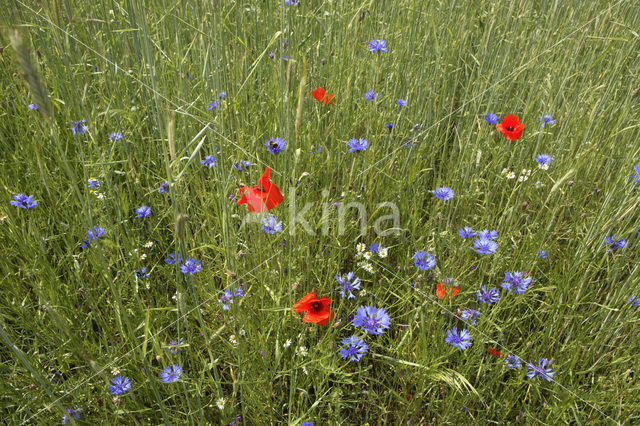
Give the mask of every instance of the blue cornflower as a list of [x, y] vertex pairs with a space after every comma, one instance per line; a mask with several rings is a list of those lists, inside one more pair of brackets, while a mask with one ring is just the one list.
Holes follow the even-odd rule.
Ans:
[[86, 232], [87, 241], [82, 239], [80, 240], [84, 243], [79, 247], [83, 248], [86, 248], [90, 246], [91, 242], [96, 239], [99, 239], [104, 233], [106, 228], [95, 226], [91, 228]]
[[382, 333], [384, 329], [390, 328], [390, 318], [383, 308], [377, 308], [370, 306], [359, 306], [356, 312], [356, 315], [352, 322], [355, 327], [360, 327], [368, 333], [371, 334], [378, 335]]
[[397, 101], [396, 101], [399, 106], [402, 107], [406, 106], [407, 104], [406, 100], [402, 99], [397, 99]]
[[446, 343], [456, 347], [461, 350], [464, 350], [468, 348], [472, 345], [471, 340], [472, 339], [470, 334], [465, 328], [458, 333], [457, 327], [453, 327], [453, 328], [447, 331], [447, 335], [445, 339]]
[[461, 238], [464, 239], [471, 238], [477, 235], [473, 230], [471, 227], [467, 226], [464, 227], [459, 229], [458, 233]]
[[147, 268], [145, 267], [141, 267], [140, 269], [136, 270], [135, 275], [139, 278], [147, 278], [151, 275], [148, 273], [147, 272]]
[[88, 187], [92, 189], [97, 189], [100, 187], [101, 183], [98, 179], [93, 178], [89, 178], [88, 181]]
[[635, 165], [637, 166], [634, 166], [635, 175], [631, 175], [631, 179], [632, 177], [634, 179], [636, 183], [640, 183], [640, 165]]
[[440, 187], [432, 191], [436, 197], [444, 201], [448, 201], [454, 197], [454, 192], [448, 187]]
[[243, 169], [242, 164], [240, 163], [234, 163], [233, 165], [233, 169], [237, 171], [242, 171]]
[[230, 310], [228, 303], [233, 303], [233, 297], [244, 297], [243, 287], [238, 287], [232, 291], [228, 289], [219, 297], [219, 302], [223, 304], [223, 310]]
[[369, 41], [368, 44], [368, 50], [373, 53], [385, 52], [386, 54], [387, 50], [386, 45], [386, 41], [384, 40], [380, 40], [374, 39], [376, 40]]
[[391, 132], [393, 128], [393, 124], [389, 122], [390, 123], [385, 124], [385, 127]]
[[376, 97], [380, 97], [378, 96], [380, 95], [371, 90], [368, 90], [364, 95], [365, 100], [374, 101]]
[[127, 377], [118, 376], [113, 378], [111, 382], [113, 384], [108, 386], [108, 388], [111, 394], [116, 395], [123, 394], [131, 388], [131, 380]]
[[303, 422], [302, 421], [301, 426], [312, 426], [314, 425], [310, 422]]
[[80, 414], [79, 414], [82, 410], [82, 408], [71, 408], [69, 407], [65, 409], [66, 413], [65, 415], [64, 413], [62, 420], [62, 424], [67, 424], [68, 420], [69, 416], [70, 417], [75, 420], [79, 420], [80, 416]]
[[492, 304], [497, 302], [500, 298], [499, 292], [498, 292], [497, 288], [493, 287], [487, 291], [486, 286], [482, 286], [477, 292], [477, 300], [481, 301], [488, 304]]
[[287, 5], [293, 5], [297, 3], [299, 1], [297, 0], [284, 0], [284, 4]]
[[352, 291], [356, 289], [360, 289], [360, 279], [356, 276], [354, 280], [354, 272], [350, 272], [343, 276], [336, 274], [335, 278], [340, 285], [340, 293], [341, 297], [345, 297], [346, 294], [348, 298], [355, 298], [355, 295], [352, 294]]
[[104, 233], [106, 228], [102, 227], [95, 226], [93, 227], [87, 231], [87, 237], [93, 239], [97, 239], [101, 237]]
[[20, 193], [21, 194], [14, 195], [12, 200], [10, 202], [11, 205], [18, 207], [22, 209], [30, 209], [37, 206], [38, 202], [33, 200], [34, 195], [30, 195], [28, 196], [24, 194]]
[[539, 358], [538, 365], [539, 366], [535, 366], [531, 361], [526, 364], [526, 368], [530, 370], [527, 373], [527, 377], [531, 379], [535, 377], [536, 375], [549, 381], [550, 383], [552, 380], [552, 376], [556, 373], [551, 370], [551, 368], [545, 368], [549, 362], [546, 358]]
[[355, 138], [348, 141], [349, 151], [353, 152], [358, 151], [363, 151], [367, 149], [368, 148], [368, 144], [367, 140], [363, 139], [364, 138], [356, 139]]
[[223, 91], [219, 93], [218, 96], [221, 99], [225, 99], [227, 94], [226, 91]]
[[230, 290], [227, 289], [219, 298], [219, 302], [224, 304], [223, 305], [223, 310], [229, 310], [230, 308], [228, 304], [228, 303], [232, 303], [233, 295]]
[[277, 154], [282, 151], [283, 151], [286, 146], [286, 142], [283, 138], [275, 137], [277, 138], [272, 138], [267, 141], [265, 141], [265, 145], [267, 146], [269, 152], [274, 153], [272, 154]]
[[499, 118], [496, 114], [490, 113], [489, 113], [485, 115], [484, 119], [490, 124], [497, 124], [499, 120]]
[[505, 359], [504, 361], [508, 366], [511, 369], [519, 368], [521, 365], [521, 361], [517, 356], [513, 355], [508, 355]]
[[462, 312], [460, 316], [462, 320], [466, 322], [467, 319], [471, 318], [471, 323], [472, 325], [476, 325], [476, 320], [480, 315], [481, 314], [477, 311], [469, 308], [465, 308]]
[[31, 103], [33, 104], [29, 104], [27, 107], [32, 110], [38, 111], [38, 108], [36, 103]]
[[542, 122], [542, 127], [545, 127], [545, 125], [553, 125], [555, 122], [555, 120], [552, 120], [552, 116], [549, 114], [545, 114], [544, 116], [540, 116], [538, 120]]
[[160, 374], [161, 380], [165, 383], [169, 383], [176, 382], [180, 377], [182, 373], [182, 369], [180, 365], [175, 364], [170, 366], [165, 367], [164, 371]]
[[151, 212], [151, 208], [148, 206], [144, 205], [135, 209], [136, 217], [141, 218], [148, 217]]
[[611, 244], [610, 248], [606, 251], [609, 252], [623, 247], [626, 245], [626, 241], [622, 238], [621, 238], [616, 241], [615, 239], [615, 235], [611, 235], [613, 236], [607, 236], [606, 235], [604, 244]]
[[366, 343], [362, 339], [355, 335], [347, 338], [343, 338], [341, 342], [342, 346], [339, 350], [340, 354], [344, 360], [345, 359], [349, 358], [350, 361], [359, 361], [362, 357], [368, 351], [368, 347]]
[[165, 257], [165, 263], [168, 264], [177, 264], [181, 262], [182, 258], [180, 254], [179, 253], [176, 257], [175, 253], [170, 253], [166, 259]]
[[[447, 277], [442, 280], [443, 282], [443, 284], [448, 285], [452, 283], [453, 281], [453, 277]], [[459, 283], [457, 281], [453, 283], [454, 288], [455, 287], [459, 286]]]
[[[436, 266], [436, 261], [434, 257], [430, 254], [427, 255], [427, 253], [423, 251], [417, 251], [413, 257], [415, 266], [420, 270], [430, 270]], [[425, 260], [425, 256], [427, 256], [426, 258]]]
[[632, 296], [627, 299], [627, 300], [631, 305], [636, 307], [640, 307], [640, 297], [636, 298], [635, 296]]
[[171, 340], [168, 346], [172, 354], [175, 355], [181, 348], [177, 346], [184, 344], [184, 340], [185, 339], [181, 338], [178, 340]]
[[200, 163], [203, 167], [207, 167], [210, 168], [214, 165], [216, 164], [216, 158], [212, 156], [206, 155], [205, 156], [204, 160], [201, 160]]
[[481, 254], [494, 254], [498, 247], [497, 243], [488, 239], [478, 238], [473, 241], [474, 250], [478, 253]]
[[495, 240], [497, 237], [497, 232], [498, 231], [494, 230], [483, 229], [483, 230], [478, 232], [478, 238], [481, 239]]
[[536, 253], [538, 257], [542, 259], [546, 259], [547, 257], [547, 251], [543, 250], [540, 250]]
[[527, 289], [532, 280], [532, 277], [528, 276], [523, 272], [516, 271], [514, 272], [505, 272], [505, 276], [504, 281], [500, 286], [510, 292], [514, 292], [518, 294], [523, 294]]
[[539, 154], [536, 156], [536, 160], [539, 164], [539, 168], [543, 168], [543, 166], [547, 166], [547, 168], [552, 159], [551, 155], [545, 154]]
[[274, 234], [282, 230], [282, 222], [278, 221], [277, 217], [273, 216], [268, 216], [270, 217], [263, 218], [263, 225], [261, 229], [265, 232], [270, 234]]
[[215, 100], [211, 102], [210, 102], [208, 107], [205, 109], [209, 110], [218, 109], [219, 107], [219, 101]]
[[168, 191], [167, 189], [169, 184], [168, 181], [165, 181], [159, 184], [158, 193], [163, 194], [163, 193], [167, 193]]
[[117, 141], [121, 139], [123, 135], [122, 134], [121, 132], [114, 132], [109, 135], [108, 139], [112, 141]]
[[189, 273], [189, 275], [192, 275], [197, 272], [201, 269], [201, 262], [193, 258], [189, 258], [183, 263], [185, 264], [180, 265], [181, 273], [185, 274]]
[[380, 250], [381, 248], [379, 244], [377, 243], [371, 243], [369, 247], [369, 252], [370, 250], [371, 254], [377, 254]]
[[73, 121], [71, 130], [74, 136], [78, 134], [82, 135], [83, 134], [84, 134], [87, 128], [84, 124], [87, 121], [83, 119], [84, 120], [77, 121]]

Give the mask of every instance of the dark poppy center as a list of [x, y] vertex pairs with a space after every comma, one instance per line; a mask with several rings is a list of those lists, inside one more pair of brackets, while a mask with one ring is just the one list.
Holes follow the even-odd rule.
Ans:
[[514, 129], [514, 127], [512, 126], [508, 126], [506, 129], [509, 131], [513, 131]]
[[314, 311], [318, 311], [319, 310], [321, 306], [319, 302], [314, 302], [312, 305]]
[[257, 188], [256, 186], [256, 190], [260, 192], [264, 192], [262, 193], [266, 192], [265, 188], [261, 185], [260, 184]]

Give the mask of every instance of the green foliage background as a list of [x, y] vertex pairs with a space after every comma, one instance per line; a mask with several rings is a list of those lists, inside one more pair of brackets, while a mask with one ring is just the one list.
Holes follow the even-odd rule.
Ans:
[[[638, 138], [640, 10], [628, 1], [301, 1], [293, 7], [277, 1], [48, 1], [10, 0], [1, 8], [0, 197], [0, 321], [3, 343], [0, 347], [0, 413], [8, 423], [51, 424], [59, 421], [65, 407], [83, 407], [80, 423], [141, 424], [226, 424], [240, 414], [245, 424], [397, 424], [492, 423], [568, 424], [635, 423], [640, 421], [637, 330], [640, 311], [626, 302], [638, 289], [639, 188], [629, 176], [640, 159]], [[471, 348], [463, 352], [443, 343], [447, 328], [463, 325], [451, 316], [459, 306], [478, 308], [475, 293], [479, 285], [498, 286], [507, 270], [531, 272], [533, 284], [522, 297], [503, 292], [497, 305], [481, 306]], [[271, 212], [284, 221], [284, 234], [264, 234], [256, 223], [240, 227], [247, 210], [227, 198], [243, 185], [254, 185], [267, 164], [286, 201]], [[393, 325], [381, 336], [368, 336], [369, 352], [359, 363], [343, 361], [337, 352], [340, 340], [353, 334], [346, 318], [362, 303], [386, 308]], [[398, 234], [380, 238], [369, 225], [363, 237], [351, 209], [348, 228], [341, 234], [332, 202], [364, 202], [370, 223], [390, 212], [377, 204], [391, 201], [401, 209]], [[290, 306], [311, 290], [331, 298], [338, 322], [326, 327], [304, 324]], [[526, 360], [553, 359], [554, 383], [527, 379], [525, 368], [512, 371], [487, 352], [488, 344]], [[497, 229], [499, 249], [494, 256], [480, 256], [456, 234], [459, 227]], [[482, 119], [486, 113], [517, 114], [526, 125], [521, 141], [509, 142]], [[356, 268], [355, 244], [376, 242], [389, 248], [389, 258], [376, 260], [374, 275]], [[334, 275], [355, 269], [368, 293], [353, 300], [341, 300]], [[163, 262], [169, 251], [202, 260], [203, 270], [190, 277]], [[428, 250], [438, 261], [433, 282], [419, 275], [411, 260], [415, 250]], [[295, 196], [296, 208], [314, 202], [306, 217], [317, 235], [290, 228], [289, 203]], [[134, 384], [116, 405], [107, 389], [114, 366]], [[433, 285], [450, 275], [460, 283], [461, 291], [451, 302], [435, 298]], [[79, 249], [80, 240], [93, 225], [106, 227], [105, 236], [90, 250]], [[244, 282], [246, 295], [223, 312], [217, 297]], [[159, 382], [160, 369], [175, 362], [184, 368], [182, 379], [173, 385]], [[35, 194], [36, 209], [20, 210], [8, 205], [13, 194]], [[607, 254], [601, 242], [612, 233], [629, 241], [624, 249]], [[287, 150], [274, 157], [262, 144], [276, 135], [287, 140]], [[318, 103], [308, 94], [318, 86], [334, 94], [335, 107]], [[439, 186], [451, 186], [456, 198], [444, 204], [430, 193]], [[350, 138], [367, 138], [370, 148], [358, 155], [347, 151]], [[104, 199], [97, 199], [85, 185], [90, 176], [101, 179]], [[541, 152], [554, 156], [549, 171], [537, 170], [534, 157]], [[389, 53], [370, 54], [366, 42], [385, 38]], [[526, 182], [505, 179], [506, 171], [534, 170]], [[70, 122], [86, 118], [87, 133], [73, 137]], [[152, 207], [151, 217], [138, 220], [132, 211], [143, 203]], [[133, 274], [141, 265], [150, 269], [149, 288]], [[222, 90], [228, 93], [219, 110], [205, 110]], [[209, 170], [198, 163], [206, 155], [215, 155], [218, 164]], [[537, 116], [551, 113], [557, 124], [542, 128]], [[185, 344], [174, 356], [166, 346], [180, 337]], [[240, 173], [231, 168], [241, 158], [254, 164]], [[24, 43], [22, 50], [10, 47], [14, 28]], [[170, 180], [170, 194], [157, 194], [158, 183]], [[373, 104], [362, 98], [367, 89], [381, 94]], [[117, 142], [107, 138], [117, 130], [125, 136]], [[148, 256], [143, 261], [129, 254], [137, 249]], [[295, 353], [301, 345], [309, 349], [306, 358]], [[542, 248], [550, 254], [545, 261], [535, 255]], [[222, 411], [214, 404], [221, 396], [227, 401]], [[39, 113], [25, 107], [38, 100]]]

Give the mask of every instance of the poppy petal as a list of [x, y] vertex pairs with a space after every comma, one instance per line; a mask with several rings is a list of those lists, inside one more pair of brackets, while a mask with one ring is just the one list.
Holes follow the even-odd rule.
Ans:
[[452, 290], [452, 294], [450, 298], [448, 299], [451, 299], [457, 295], [459, 291], [459, 287], [453, 287]]
[[444, 296], [444, 291], [442, 286], [439, 282], [437, 285], [436, 294], [438, 298], [442, 299]]
[[252, 187], [247, 193], [249, 194], [248, 201], [248, 207], [251, 212], [259, 213], [264, 211], [265, 209], [264, 194]]
[[315, 292], [310, 292], [299, 300], [296, 304], [293, 305], [293, 309], [297, 312], [301, 312], [306, 311], [312, 308], [311, 303], [316, 300], [316, 296]]
[[317, 100], [321, 102], [326, 92], [325, 91], [325, 90], [319, 87], [311, 93], [314, 97]]
[[513, 114], [508, 114], [510, 115], [505, 116], [502, 121], [502, 128], [506, 128], [511, 126], [515, 128], [517, 126], [521, 124], [517, 116]]
[[335, 314], [332, 311], [330, 317], [328, 317], [324, 320], [317, 323], [317, 324], [321, 326], [323, 325], [327, 325], [330, 320], [331, 319], [333, 318]]
[[283, 201], [283, 197], [281, 193], [275, 184], [271, 184], [268, 192], [266, 195], [266, 210], [270, 210], [277, 206]]
[[269, 182], [269, 180], [270, 168], [267, 166], [261, 177], [259, 181], [259, 186], [261, 185], [266, 189], [264, 190], [268, 190]]

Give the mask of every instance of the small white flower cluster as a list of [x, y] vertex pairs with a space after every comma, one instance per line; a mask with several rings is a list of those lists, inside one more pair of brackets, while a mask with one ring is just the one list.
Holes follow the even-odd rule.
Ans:
[[529, 169], [523, 169], [521, 175], [518, 179], [519, 182], [523, 182], [527, 180], [531, 173], [531, 170]]
[[[531, 170], [529, 169], [522, 169], [521, 175], [519, 176], [518, 180], [519, 182], [523, 182], [527, 180], [531, 174]], [[512, 171], [507, 171], [505, 168], [503, 171], [504, 174], [506, 171], [506, 179], [514, 179], [516, 176], [514, 172]]]
[[96, 189], [95, 190], [91, 188], [89, 189], [89, 193], [93, 195], [98, 199], [104, 199], [104, 195], [103, 193], [98, 191], [97, 188], [101, 187], [100, 186], [100, 182], [99, 180], [92, 177], [90, 178], [89, 178], [88, 182], [96, 187]]
[[358, 259], [363, 258], [364, 260], [359, 261], [357, 265], [365, 270], [370, 273], [374, 273], [374, 269], [372, 265], [369, 261], [376, 253], [380, 258], [386, 258], [388, 255], [388, 249], [383, 247], [379, 244], [377, 251], [373, 253], [367, 250], [365, 243], [358, 243], [356, 247], [356, 258]]
[[233, 347], [233, 348], [237, 348], [238, 342], [236, 338], [235, 334], [231, 334], [233, 335], [230, 335], [229, 340], [231, 343]]
[[[147, 256], [145, 253], [141, 252], [140, 253], [138, 249], [134, 249], [133, 252], [128, 252], [129, 256], [134, 256], [135, 253], [135, 256], [140, 260], [145, 260]], [[146, 244], [145, 245], [146, 247]]]
[[225, 399], [221, 397], [216, 402], [217, 407], [221, 410], [223, 410], [225, 405]]

